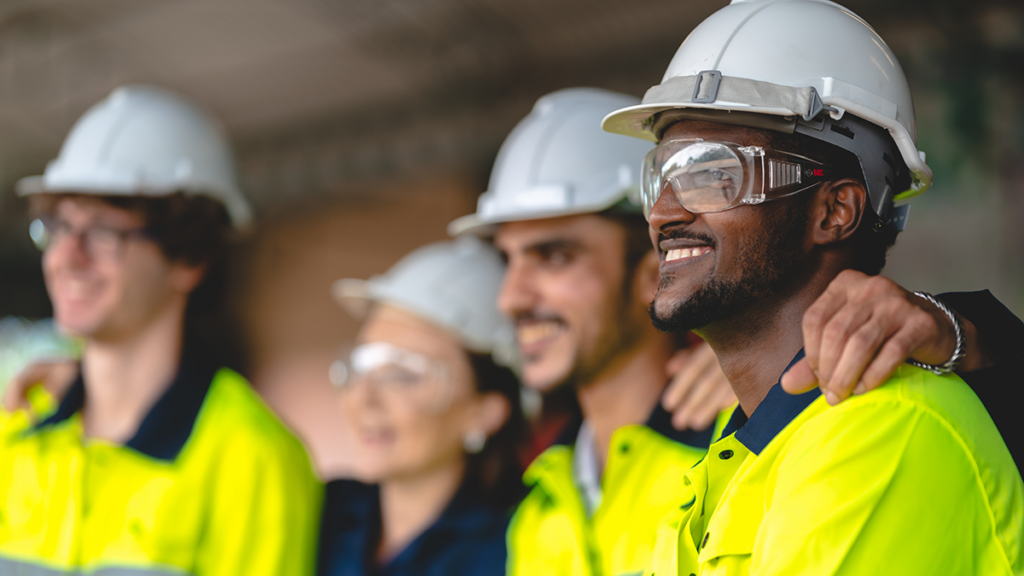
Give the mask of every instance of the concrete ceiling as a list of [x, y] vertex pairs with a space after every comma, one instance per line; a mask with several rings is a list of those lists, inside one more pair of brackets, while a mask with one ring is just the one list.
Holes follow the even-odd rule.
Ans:
[[[596, 85], [639, 95], [658, 80], [673, 52], [691, 28], [723, 4], [725, 0], [3, 0], [0, 9], [0, 194], [7, 196], [14, 178], [38, 171], [52, 158], [75, 119], [114, 87], [126, 83], [154, 83], [182, 92], [211, 109], [226, 125], [238, 150], [243, 184], [260, 211], [305, 198], [343, 195], [362, 184], [396, 172], [450, 166], [479, 171], [481, 181], [501, 139], [540, 94], [571, 85]], [[910, 57], [935, 34], [959, 35], [966, 17], [982, 23], [984, 36], [1019, 42], [1021, 8], [1014, 2], [983, 0], [985, 10], [966, 0], [851, 0], [848, 4], [877, 26], [902, 58]]]
[[[371, 141], [396, 127], [431, 134], [425, 147], [436, 148], [437, 134], [456, 124], [452, 157], [484, 146], [491, 154], [498, 140], [542, 92], [576, 83], [602, 84], [638, 92], [655, 80], [685, 32], [723, 2], [719, 1], [605, 0], [348, 0], [6, 0], [0, 7], [0, 164], [6, 180], [41, 168], [54, 154], [76, 117], [120, 83], [153, 83], [175, 89], [203, 103], [224, 121], [240, 150], [244, 166], [247, 154], [265, 158], [271, 149], [276, 159], [330, 140], [332, 148], [346, 148], [345, 140]], [[656, 61], [623, 74], [623, 62], [652, 50], [663, 47]]]

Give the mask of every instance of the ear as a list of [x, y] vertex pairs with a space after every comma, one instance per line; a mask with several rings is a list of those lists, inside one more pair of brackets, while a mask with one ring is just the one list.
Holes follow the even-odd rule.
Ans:
[[856, 180], [847, 179], [825, 184], [817, 192], [812, 215], [814, 224], [812, 237], [815, 244], [822, 245], [837, 243], [852, 236], [860, 224], [867, 206], [867, 192], [863, 185]]
[[178, 291], [189, 295], [199, 284], [203, 279], [207, 271], [207, 264], [194, 265], [178, 262], [173, 262], [172, 265], [171, 277], [173, 285]]
[[470, 421], [469, 430], [483, 430], [489, 438], [504, 425], [510, 414], [511, 409], [508, 401], [502, 394], [495, 392], [488, 392], [480, 395]]
[[656, 250], [652, 249], [644, 256], [638, 264], [634, 273], [632, 292], [634, 298], [640, 301], [640, 303], [645, 309], [649, 305], [654, 298], [661, 280], [659, 268], [660, 264]]

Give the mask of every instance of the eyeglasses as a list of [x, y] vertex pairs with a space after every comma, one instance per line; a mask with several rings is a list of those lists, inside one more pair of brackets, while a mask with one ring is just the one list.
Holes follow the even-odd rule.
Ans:
[[152, 239], [152, 233], [146, 228], [119, 229], [102, 225], [93, 225], [76, 229], [63, 219], [55, 217], [44, 217], [32, 221], [29, 227], [29, 234], [39, 251], [45, 251], [75, 237], [81, 242], [84, 249], [92, 258], [109, 260], [118, 259], [123, 255], [124, 247], [129, 239]]
[[800, 155], [756, 146], [742, 146], [733, 143], [705, 141], [701, 139], [664, 140], [645, 157], [642, 170], [641, 197], [644, 216], [647, 218], [666, 186], [670, 186], [679, 204], [688, 211], [695, 213], [719, 212], [743, 205], [752, 205], [792, 195], [811, 188], [826, 180], [826, 169], [822, 163]]
[[442, 414], [450, 405], [453, 388], [447, 364], [443, 361], [384, 342], [370, 342], [355, 347], [348, 353], [344, 353], [330, 366], [330, 381], [343, 393], [350, 393], [360, 384], [365, 384], [380, 394], [382, 398], [390, 404], [410, 407], [420, 411]]

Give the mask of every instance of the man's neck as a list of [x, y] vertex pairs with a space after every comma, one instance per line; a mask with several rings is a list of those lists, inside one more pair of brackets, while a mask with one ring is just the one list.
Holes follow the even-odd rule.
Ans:
[[803, 290], [776, 300], [765, 299], [742, 314], [697, 331], [710, 344], [739, 401], [740, 406], [748, 417], [752, 414], [771, 388], [775, 385], [790, 362], [803, 347], [802, 323], [803, 315], [824, 289], [826, 283], [820, 286], [805, 286]]
[[86, 400], [82, 413], [86, 436], [121, 443], [127, 442], [134, 434], [150, 409], [169, 387], [177, 373], [180, 361], [183, 333], [183, 312], [171, 308], [128, 338], [88, 340], [83, 353], [82, 369], [86, 392]]
[[384, 565], [398, 555], [414, 540], [436, 522], [458, 490], [465, 472], [465, 462], [461, 460], [459, 465], [441, 467], [430, 473], [417, 475], [414, 479], [398, 479], [380, 482], [381, 534], [377, 555], [378, 564]]
[[590, 424], [594, 433], [595, 448], [602, 470], [606, 462], [611, 438], [617, 429], [627, 425], [645, 423], [659, 401], [667, 380], [666, 366], [675, 348], [673, 338], [656, 332], [655, 337], [642, 340], [620, 358], [610, 363], [608, 368], [597, 378], [578, 387], [577, 394], [583, 416]]

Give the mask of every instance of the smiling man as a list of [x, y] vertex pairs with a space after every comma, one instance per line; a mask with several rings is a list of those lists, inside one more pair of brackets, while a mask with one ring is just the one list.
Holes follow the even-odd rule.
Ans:
[[[656, 325], [667, 331], [694, 330], [712, 345], [740, 401], [722, 436], [676, 490], [686, 495], [684, 506], [660, 534], [651, 574], [1018, 574], [1024, 571], [1024, 484], [996, 427], [971, 388], [951, 372], [959, 366], [977, 333], [941, 301], [921, 295], [948, 316], [956, 332], [955, 346], [928, 339], [872, 393], [854, 397], [831, 409], [819, 391], [793, 396], [783, 391], [779, 376], [802, 360], [807, 312], [837, 285], [878, 273], [907, 213], [892, 202], [927, 190], [932, 173], [916, 149], [913, 105], [904, 76], [892, 52], [863, 20], [837, 4], [816, 0], [739, 0], [708, 18], [681, 44], [661, 84], [649, 90], [642, 104], [617, 111], [605, 120], [605, 129], [659, 141], [644, 163], [644, 207], [660, 257], [661, 284], [649, 312]], [[890, 334], [867, 331], [853, 339], [883, 343]]]
[[[531, 464], [524, 478], [532, 489], [514, 516], [509, 530], [509, 575], [548, 574], [636, 574], [648, 562], [658, 520], [681, 504], [671, 487], [680, 484], [687, 469], [703, 457], [713, 432], [711, 424], [719, 410], [735, 401], [708, 346], [694, 347], [675, 359], [690, 370], [683, 376], [693, 384], [682, 401], [681, 431], [672, 427], [672, 416], [660, 403], [680, 341], [653, 328], [645, 310], [658, 284], [657, 260], [634, 194], [639, 188], [639, 163], [651, 145], [600, 131], [600, 119], [613, 110], [637, 102], [634, 98], [601, 90], [580, 88], [559, 91], [543, 97], [504, 142], [492, 173], [489, 191], [480, 198], [477, 213], [453, 222], [450, 232], [489, 235], [508, 263], [498, 305], [514, 321], [522, 362], [522, 382], [540, 393], [569, 387], [579, 401], [583, 418], [568, 425], [561, 438]], [[692, 408], [702, 404], [713, 408], [695, 416]]]
[[[639, 167], [650, 144], [601, 133], [599, 120], [616, 108], [637, 104], [633, 97], [592, 89], [567, 89], [544, 96], [508, 137], [496, 161], [489, 191], [480, 197], [477, 213], [453, 222], [450, 232], [489, 235], [508, 263], [499, 305], [515, 322], [524, 385], [543, 392], [570, 386], [578, 399], [584, 419], [569, 426], [561, 438], [532, 464], [524, 477], [532, 490], [515, 514], [509, 532], [509, 574], [636, 574], [650, 559], [659, 520], [688, 501], [680, 488], [690, 467], [703, 457], [713, 432], [710, 425], [719, 408], [733, 399], [713, 353], [702, 343], [673, 358], [681, 338], [656, 331], [645, 312], [659, 284], [659, 255], [653, 250], [641, 209]], [[866, 287], [854, 279], [833, 289], [845, 305], [828, 307], [815, 325], [830, 333], [831, 319], [880, 313], [890, 334], [906, 335], [911, 349], [922, 347], [948, 356], [958, 341], [946, 315], [890, 282], [881, 287]], [[907, 356], [897, 349], [897, 357], [886, 359], [889, 348], [842, 346], [847, 352], [838, 364], [826, 353], [815, 367], [823, 382], [848, 395], [864, 371], [902, 362]], [[669, 248], [680, 264], [706, 258], [714, 245], [692, 239]], [[991, 361], [980, 351], [973, 331], [969, 331], [964, 366], [984, 366]], [[674, 384], [666, 390], [669, 374], [678, 372], [689, 393], [675, 394]], [[675, 413], [681, 432], [671, 425], [673, 418], [659, 403], [660, 396]], [[755, 249], [769, 259], [783, 256], [781, 251]], [[977, 298], [963, 298], [957, 306], [978, 307]], [[691, 419], [695, 406], [715, 407]], [[806, 378], [794, 378], [794, 385], [806, 385]], [[763, 258], [752, 253], [754, 267]], [[830, 348], [831, 338], [818, 338]]]
[[301, 444], [273, 415], [241, 376], [223, 367], [185, 334], [186, 307], [208, 271], [223, 256], [232, 222], [241, 227], [249, 218], [249, 208], [236, 186], [230, 149], [210, 119], [190, 102], [160, 89], [136, 86], [120, 88], [81, 117], [44, 176], [24, 180], [18, 185], [38, 217], [30, 231], [43, 252], [43, 270], [56, 321], [65, 332], [84, 339], [81, 375], [62, 396], [55, 412], [33, 426], [13, 415], [0, 414], [0, 574], [192, 574], [198, 576], [312, 574], [321, 489]]

